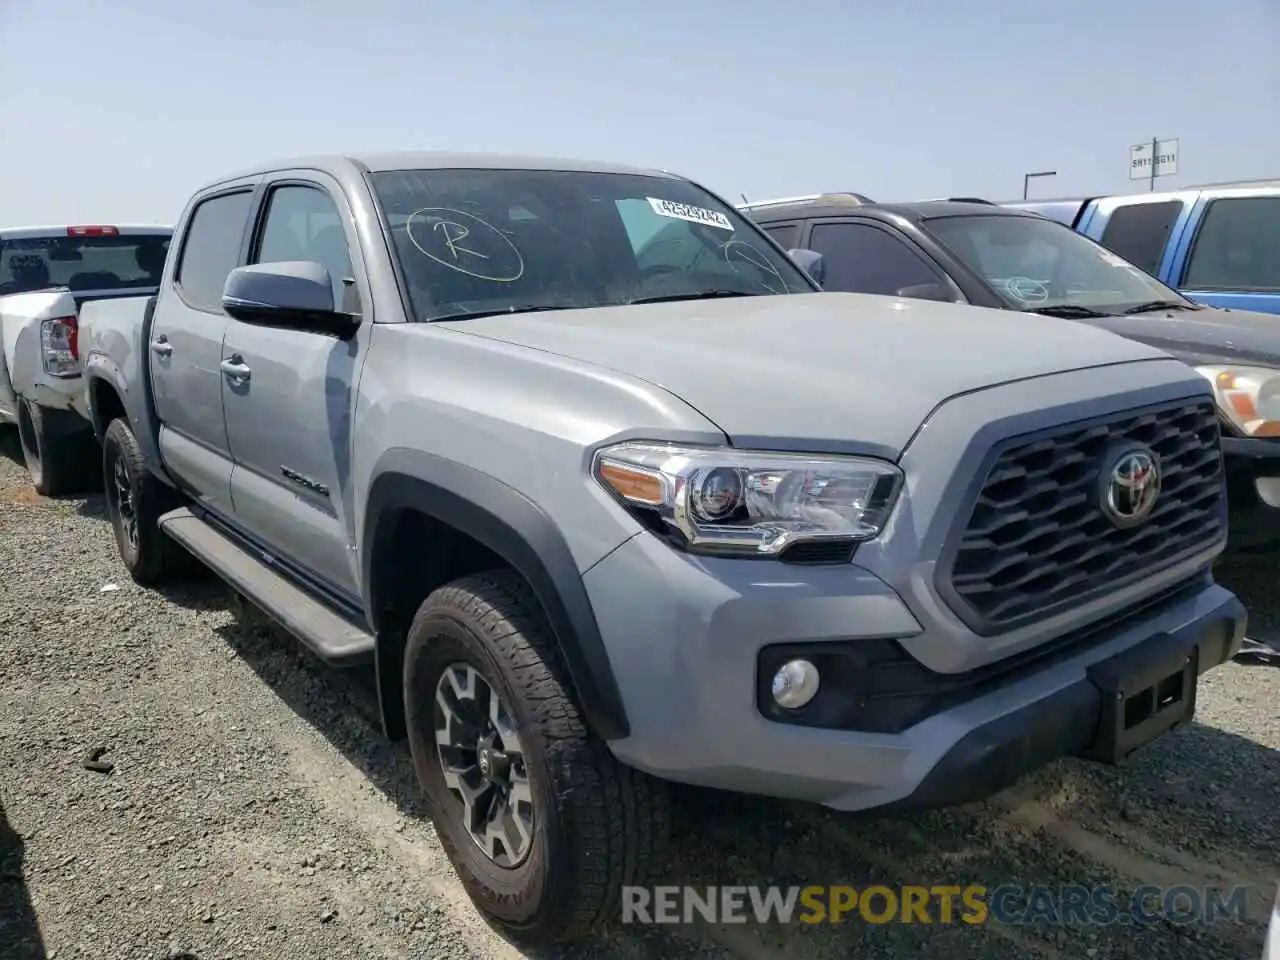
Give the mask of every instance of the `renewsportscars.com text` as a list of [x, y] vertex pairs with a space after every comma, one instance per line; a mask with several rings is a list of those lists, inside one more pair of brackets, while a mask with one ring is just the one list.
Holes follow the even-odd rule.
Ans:
[[1216, 888], [1144, 886], [1127, 893], [1110, 886], [1089, 887], [1081, 885], [1045, 886], [1004, 885], [992, 888], [977, 884], [854, 887], [817, 885], [782, 887], [727, 886], [698, 888], [670, 886], [622, 888], [622, 922], [631, 924], [728, 923], [821, 924], [859, 920], [866, 923], [977, 924], [988, 923], [1094, 925], [1171, 923], [1185, 925], [1245, 920], [1249, 901], [1249, 888], [1241, 886], [1226, 890]]

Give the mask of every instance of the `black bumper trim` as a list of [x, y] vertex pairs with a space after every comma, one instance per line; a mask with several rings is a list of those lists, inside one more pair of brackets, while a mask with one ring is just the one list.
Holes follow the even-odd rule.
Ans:
[[[910, 795], [882, 809], [916, 809], [946, 806], [982, 800], [1009, 787], [1033, 771], [1061, 758], [1090, 756], [1104, 738], [1100, 722], [1103, 717], [1103, 690], [1092, 679], [1083, 679], [1037, 702], [976, 728], [955, 744]], [[1198, 675], [1231, 659], [1239, 651], [1245, 632], [1246, 610], [1235, 596], [1207, 615], [1170, 634], [1158, 634], [1094, 666], [1089, 676], [1097, 677], [1103, 664], [1168, 655], [1175, 648], [1190, 656], [1198, 646]]]
[[[935, 674], [909, 655], [895, 639], [865, 639], [772, 644], [760, 650], [757, 660], [757, 709], [771, 721], [790, 725], [874, 733], [900, 733], [932, 716], [1019, 681], [1109, 641], [1112, 637], [1167, 610], [1189, 602], [1213, 582], [1208, 569], [1153, 595], [1114, 616], [1048, 640], [1035, 647], [960, 674]], [[770, 681], [786, 660], [805, 658], [818, 667], [823, 680], [817, 696], [803, 708], [786, 711], [773, 701]]]

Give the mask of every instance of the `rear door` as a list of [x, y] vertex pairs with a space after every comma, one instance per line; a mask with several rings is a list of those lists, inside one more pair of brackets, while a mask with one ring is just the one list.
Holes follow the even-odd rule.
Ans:
[[[349, 488], [351, 431], [350, 424], [356, 375], [369, 324], [350, 342], [319, 333], [230, 322], [220, 358], [228, 366], [221, 385], [230, 448], [235, 464], [232, 482], [236, 523], [287, 560], [293, 570], [335, 600], [355, 603], [359, 593], [343, 494]], [[247, 262], [316, 261], [327, 267], [334, 285], [335, 305], [357, 314], [369, 299], [350, 210], [337, 183], [311, 170], [272, 174], [265, 184]]]
[[1190, 298], [1210, 305], [1280, 314], [1280, 190], [1268, 189], [1233, 191], [1221, 194], [1206, 193], [1195, 205], [1185, 240], [1179, 247], [1172, 268], [1174, 272], [1173, 285]]
[[229, 272], [243, 261], [256, 180], [223, 186], [198, 198], [186, 219], [177, 260], [166, 266], [166, 277], [156, 307], [148, 345], [151, 381], [156, 413], [161, 424], [159, 442], [164, 461], [171, 474], [201, 502], [225, 515], [232, 513], [230, 486], [232, 464], [222, 405], [222, 343], [229, 319], [221, 307], [222, 290]]

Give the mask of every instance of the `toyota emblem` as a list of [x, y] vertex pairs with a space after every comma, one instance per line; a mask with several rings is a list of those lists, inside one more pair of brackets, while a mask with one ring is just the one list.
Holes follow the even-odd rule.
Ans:
[[1102, 510], [1116, 526], [1122, 528], [1135, 526], [1146, 520], [1153, 511], [1161, 490], [1161, 476], [1158, 458], [1154, 452], [1144, 447], [1128, 448], [1111, 459], [1104, 473], [1104, 487], [1102, 497]]

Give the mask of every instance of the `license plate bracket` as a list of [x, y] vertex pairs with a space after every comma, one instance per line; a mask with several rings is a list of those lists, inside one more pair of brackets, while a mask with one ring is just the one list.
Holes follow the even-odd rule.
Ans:
[[1112, 764], [1122, 764], [1134, 751], [1171, 730], [1192, 720], [1195, 714], [1199, 671], [1199, 647], [1164, 633], [1126, 652], [1090, 667], [1087, 672], [1088, 678], [1100, 691], [1102, 703], [1095, 741], [1084, 753], [1085, 758]]

